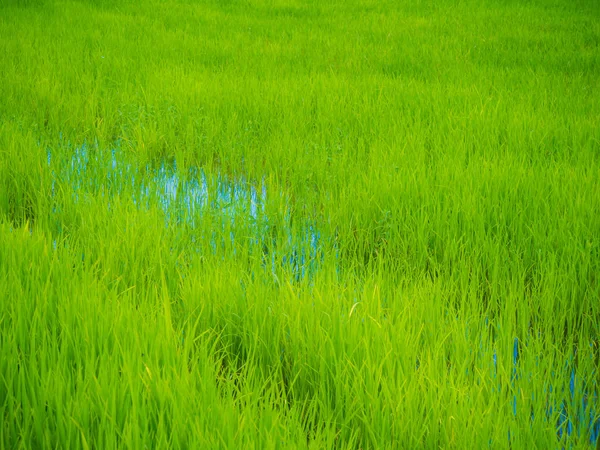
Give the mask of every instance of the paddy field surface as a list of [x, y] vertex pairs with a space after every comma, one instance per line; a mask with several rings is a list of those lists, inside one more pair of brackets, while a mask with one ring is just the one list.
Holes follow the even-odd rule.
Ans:
[[42, 1], [3, 0], [0, 11], [0, 448], [148, 448], [364, 449], [403, 448], [598, 448], [600, 429], [600, 5], [596, 0], [375, 1], [239, 0]]

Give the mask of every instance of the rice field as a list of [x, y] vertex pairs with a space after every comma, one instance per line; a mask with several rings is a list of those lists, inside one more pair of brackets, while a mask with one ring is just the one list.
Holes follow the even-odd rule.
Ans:
[[259, 449], [499, 448], [581, 449], [600, 448], [600, 4], [592, 0], [457, 1], [291, 0], [3, 0], [0, 9], [0, 449], [59, 448], [255, 448]]

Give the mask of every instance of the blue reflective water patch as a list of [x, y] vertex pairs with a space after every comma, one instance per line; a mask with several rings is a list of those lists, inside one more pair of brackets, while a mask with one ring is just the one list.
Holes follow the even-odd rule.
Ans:
[[[249, 224], [251, 229], [250, 245], [263, 252], [263, 266], [275, 274], [279, 267], [287, 267], [291, 273], [292, 281], [298, 281], [314, 275], [323, 258], [321, 233], [313, 224], [308, 223], [303, 227], [292, 232], [291, 217], [285, 217], [286, 224], [278, 227], [279, 241], [269, 237], [273, 235], [274, 225], [266, 213], [267, 189], [264, 180], [258, 184], [249, 183], [244, 178], [232, 179], [221, 174], [210, 178], [199, 168], [191, 168], [183, 173], [177, 167], [175, 161], [169, 164], [164, 162], [156, 168], [146, 167], [142, 169], [133, 166], [125, 161], [118, 146], [107, 153], [86, 143], [70, 149], [70, 157], [60, 161], [47, 150], [47, 162], [53, 173], [53, 196], [55, 184], [59, 180], [70, 187], [74, 202], [82, 201], [82, 195], [91, 194], [107, 199], [108, 208], [112, 208], [112, 200], [128, 191], [135, 206], [148, 209], [155, 204], [164, 214], [166, 227], [184, 224], [195, 229], [203, 215], [208, 214], [218, 218], [219, 229], [210, 235], [210, 246], [215, 253], [221, 246], [230, 244], [235, 255], [236, 249], [235, 232], [224, 233], [228, 227], [240, 222]], [[62, 232], [61, 225], [56, 223], [57, 232]], [[229, 242], [222, 241], [226, 235]], [[282, 249], [278, 243], [284, 244]]]

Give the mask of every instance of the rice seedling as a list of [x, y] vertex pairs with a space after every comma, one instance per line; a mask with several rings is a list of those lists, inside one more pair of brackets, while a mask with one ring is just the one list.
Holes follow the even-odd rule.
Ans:
[[600, 349], [600, 102], [600, 11], [594, 2], [553, 0], [508, 2], [270, 1], [58, 1], [0, 2], [0, 448], [593, 448], [600, 445], [599, 355]]

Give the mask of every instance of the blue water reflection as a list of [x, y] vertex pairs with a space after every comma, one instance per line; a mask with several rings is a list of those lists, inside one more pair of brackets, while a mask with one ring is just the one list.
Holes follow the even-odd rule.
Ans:
[[[109, 210], [114, 199], [127, 195], [138, 208], [148, 209], [156, 205], [164, 214], [166, 226], [185, 226], [197, 232], [192, 235], [192, 239], [208, 239], [212, 250], [216, 252], [219, 247], [230, 246], [235, 255], [237, 246], [235, 230], [244, 229], [244, 238], [254, 252], [260, 253], [263, 264], [276, 278], [282, 267], [292, 274], [292, 281], [299, 281], [312, 276], [322, 261], [322, 245], [320, 231], [312, 224], [308, 223], [300, 228], [292, 228], [289, 215], [275, 223], [266, 213], [267, 189], [264, 180], [259, 183], [252, 183], [241, 177], [234, 179], [223, 175], [209, 176], [201, 169], [193, 167], [184, 171], [178, 169], [175, 162], [163, 162], [155, 168], [148, 166], [141, 169], [127, 162], [118, 146], [110, 152], [103, 152], [96, 146], [84, 144], [70, 149], [69, 157], [60, 160], [48, 150], [47, 160], [54, 176], [53, 195], [58, 181], [70, 188], [75, 202], [82, 201], [82, 196], [91, 195], [106, 198]], [[211, 217], [209, 230], [200, 225]]]

